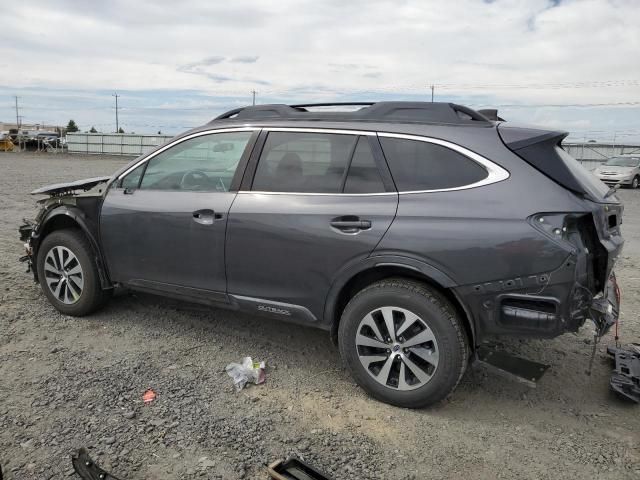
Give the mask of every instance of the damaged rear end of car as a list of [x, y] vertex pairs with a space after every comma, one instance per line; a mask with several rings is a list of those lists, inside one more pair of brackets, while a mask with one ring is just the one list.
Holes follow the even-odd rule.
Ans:
[[515, 321], [520, 320], [560, 325], [562, 331], [576, 332], [589, 318], [595, 323], [597, 337], [604, 335], [618, 319], [620, 293], [613, 269], [624, 243], [621, 233], [623, 206], [615, 194], [615, 189], [610, 189], [585, 169], [563, 149], [561, 143], [568, 133], [507, 126], [501, 123], [497, 130], [506, 147], [527, 163], [565, 189], [573, 197], [571, 204], [577, 200], [579, 207], [566, 211], [540, 212], [527, 218], [532, 227], [567, 251], [568, 255], [564, 265], [556, 273], [563, 278], [564, 290], [557, 288], [558, 294], [554, 295], [552, 286], [545, 294], [551, 296], [549, 302], [541, 301], [506, 302], [502, 304], [500, 314]]

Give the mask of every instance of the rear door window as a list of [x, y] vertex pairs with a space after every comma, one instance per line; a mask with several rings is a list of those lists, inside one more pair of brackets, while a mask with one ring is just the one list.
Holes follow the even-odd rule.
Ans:
[[381, 136], [380, 141], [393, 178], [399, 191], [415, 191], [448, 189], [470, 185], [485, 179], [488, 175], [488, 171], [481, 165], [465, 156], [447, 147], [425, 141], [411, 140]]
[[354, 154], [351, 161], [344, 189], [344, 193], [377, 193], [384, 192], [385, 188], [378, 168], [375, 161], [368, 138], [362, 135], [358, 141]]
[[341, 193], [343, 187], [345, 171], [352, 156], [358, 139], [355, 135], [297, 132], [269, 132], [259, 160], [252, 187], [253, 191], [304, 193]]

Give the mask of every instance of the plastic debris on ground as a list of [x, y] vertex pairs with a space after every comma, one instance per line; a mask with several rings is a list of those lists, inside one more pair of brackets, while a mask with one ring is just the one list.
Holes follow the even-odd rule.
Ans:
[[252, 357], [244, 357], [240, 363], [230, 363], [224, 368], [228, 375], [232, 378], [237, 391], [239, 391], [243, 389], [247, 383], [262, 384], [266, 380], [265, 367], [265, 362], [253, 362]]
[[156, 399], [157, 395], [152, 389], [147, 389], [144, 393], [142, 397], [144, 404], [148, 404], [152, 402]]
[[610, 386], [612, 390], [622, 397], [633, 402], [640, 404], [640, 344], [632, 344], [625, 348], [611, 346], [606, 349], [613, 359], [615, 364], [614, 370], [610, 379]]

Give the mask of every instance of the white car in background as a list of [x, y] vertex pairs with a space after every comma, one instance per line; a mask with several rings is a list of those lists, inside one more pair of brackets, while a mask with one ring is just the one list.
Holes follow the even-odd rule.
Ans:
[[636, 189], [640, 184], [640, 154], [629, 154], [612, 157], [593, 171], [594, 175], [606, 184], [611, 186], [616, 185], [625, 186]]

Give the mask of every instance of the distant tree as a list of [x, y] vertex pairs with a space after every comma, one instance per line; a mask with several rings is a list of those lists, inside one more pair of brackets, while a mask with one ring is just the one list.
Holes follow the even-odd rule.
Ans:
[[89, 131], [89, 133], [97, 133], [97, 131], [93, 125]]
[[74, 132], [78, 132], [79, 130], [78, 126], [77, 125], [73, 119], [69, 120], [66, 130], [69, 133]]
[[162, 134], [160, 130], [156, 133], [159, 135], [161, 135]]
[[121, 126], [118, 131], [118, 133], [122, 134], [126, 133], [125, 132]]

